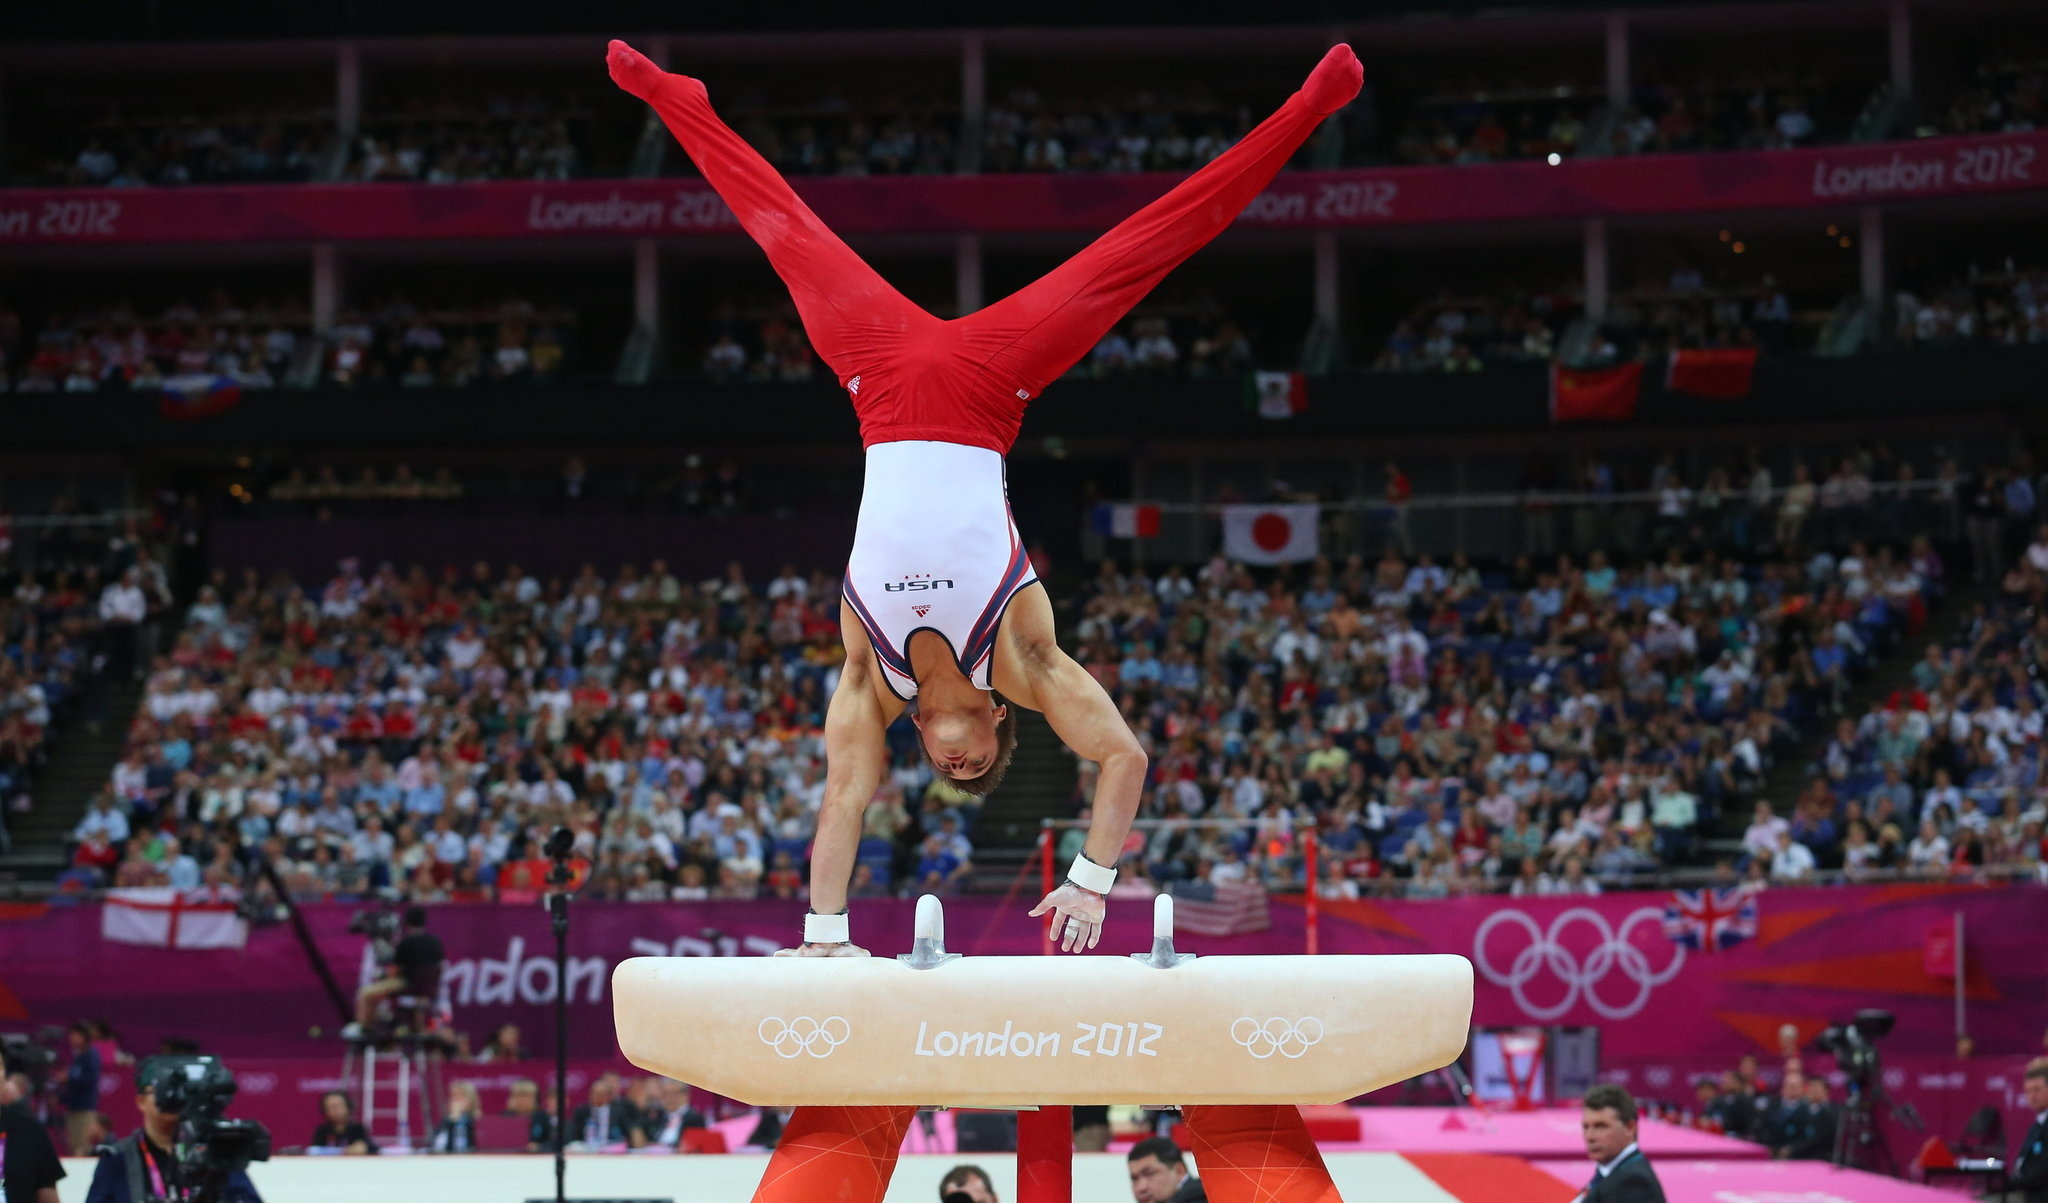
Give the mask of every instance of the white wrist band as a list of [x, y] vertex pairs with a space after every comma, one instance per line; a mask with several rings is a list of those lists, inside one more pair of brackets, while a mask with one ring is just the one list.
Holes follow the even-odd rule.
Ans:
[[850, 926], [847, 912], [831, 915], [807, 913], [804, 919], [804, 940], [805, 944], [848, 943], [850, 939]]
[[1067, 880], [1088, 891], [1106, 895], [1116, 880], [1116, 869], [1095, 864], [1082, 854], [1076, 856], [1067, 874]]

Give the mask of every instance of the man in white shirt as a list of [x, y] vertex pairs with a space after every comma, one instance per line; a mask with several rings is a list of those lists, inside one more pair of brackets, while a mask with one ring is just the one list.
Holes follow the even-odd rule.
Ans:
[[1778, 844], [1779, 836], [1789, 830], [1789, 822], [1775, 814], [1767, 801], [1759, 801], [1755, 808], [1753, 821], [1746, 830], [1743, 840], [1744, 852], [1752, 856], [1774, 852]]
[[1788, 830], [1781, 830], [1778, 834], [1775, 847], [1772, 851], [1770, 873], [1773, 880], [1794, 882], [1808, 880], [1816, 870], [1816, 862], [1811, 850], [1804, 845], [1793, 840]]
[[138, 572], [131, 567], [123, 573], [120, 579], [106, 586], [99, 601], [99, 614], [106, 626], [112, 652], [110, 670], [116, 679], [135, 679], [138, 669], [138, 644], [140, 630], [148, 615], [147, 599], [140, 586]]
[[130, 833], [128, 818], [114, 805], [114, 798], [104, 791], [95, 801], [93, 807], [74, 829], [73, 838], [78, 842], [83, 842], [96, 832], [105, 832], [110, 844], [118, 846], [126, 841]]

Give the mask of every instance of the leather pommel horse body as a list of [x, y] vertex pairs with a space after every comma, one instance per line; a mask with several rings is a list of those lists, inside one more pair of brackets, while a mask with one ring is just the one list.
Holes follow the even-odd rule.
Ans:
[[[1295, 1104], [1340, 1102], [1445, 1066], [1463, 1052], [1474, 995], [1470, 963], [1452, 955], [1188, 957], [1172, 951], [1170, 898], [1160, 898], [1153, 953], [1130, 956], [962, 958], [945, 953], [937, 899], [920, 900], [916, 952], [901, 959], [635, 958], [617, 966], [612, 985], [619, 1045], [632, 1064], [750, 1104], [800, 1107], [755, 1198], [778, 1202], [823, 1198], [879, 1203], [910, 1118], [924, 1105], [1052, 1109], [1060, 1130], [1042, 1132], [1052, 1154], [1071, 1154], [1068, 1105], [1167, 1103], [1182, 1105], [1210, 1199], [1233, 1203], [1233, 1176], [1244, 1176], [1245, 1200], [1336, 1200]], [[1018, 1196], [1023, 1203], [1067, 1198], [1056, 1186]], [[1279, 1194], [1277, 1173], [1295, 1185]]]

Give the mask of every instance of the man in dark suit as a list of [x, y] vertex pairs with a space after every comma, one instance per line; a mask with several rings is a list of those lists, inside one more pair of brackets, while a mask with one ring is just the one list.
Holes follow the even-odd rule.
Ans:
[[573, 1142], [581, 1142], [587, 1147], [596, 1148], [626, 1144], [637, 1146], [645, 1143], [644, 1133], [638, 1128], [639, 1118], [636, 1110], [614, 1096], [614, 1085], [610, 1075], [603, 1075], [590, 1086], [589, 1103], [576, 1109], [566, 1136]]
[[1587, 1091], [1583, 1100], [1582, 1131], [1589, 1157], [1595, 1162], [1596, 1172], [1580, 1197], [1579, 1203], [1666, 1203], [1659, 1179], [1637, 1144], [1638, 1114], [1635, 1102], [1623, 1088], [1610, 1084], [1600, 1084]]
[[1199, 1179], [1190, 1174], [1181, 1152], [1171, 1139], [1155, 1137], [1138, 1142], [1130, 1151], [1126, 1159], [1135, 1203], [1205, 1203], [1206, 1196]]
[[1804, 1105], [1805, 1079], [1801, 1070], [1787, 1068], [1779, 1092], [1769, 1098], [1758, 1111], [1753, 1139], [1769, 1148], [1774, 1158], [1785, 1158], [1795, 1139]]
[[1724, 1132], [1732, 1136], [1747, 1137], [1754, 1128], [1757, 1111], [1757, 1101], [1749, 1083], [1733, 1070], [1722, 1074], [1719, 1092], [1715, 1100], [1711, 1116], [1721, 1122]]
[[2048, 1057], [2030, 1063], [2023, 1076], [2024, 1098], [2027, 1106], [2034, 1114], [2030, 1127], [2013, 1152], [2007, 1171], [2009, 1187], [2016, 1189], [2021, 1203], [2048, 1203]]
[[1805, 1080], [1803, 1097], [1800, 1104], [1791, 1114], [1787, 1122], [1787, 1144], [1784, 1156], [1790, 1159], [1831, 1160], [1835, 1152], [1839, 1108], [1830, 1100], [1827, 1081], [1817, 1077]]

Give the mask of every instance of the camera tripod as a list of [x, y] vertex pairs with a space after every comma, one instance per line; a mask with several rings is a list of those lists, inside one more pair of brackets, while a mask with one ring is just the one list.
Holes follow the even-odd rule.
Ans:
[[1910, 1103], [1894, 1104], [1884, 1094], [1881, 1087], [1874, 1082], [1860, 1092], [1854, 1090], [1843, 1108], [1831, 1161], [1835, 1165], [1846, 1168], [1860, 1168], [1897, 1178], [1902, 1176], [1899, 1166], [1877, 1122], [1878, 1109], [1882, 1107], [1895, 1122], [1915, 1131], [1926, 1131], [1917, 1111]]

